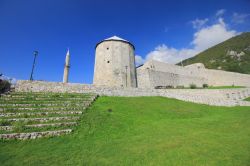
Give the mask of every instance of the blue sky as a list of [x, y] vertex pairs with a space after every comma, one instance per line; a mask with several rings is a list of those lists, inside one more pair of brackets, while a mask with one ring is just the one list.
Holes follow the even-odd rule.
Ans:
[[136, 59], [138, 64], [144, 62], [149, 59], [154, 59], [170, 63], [175, 63], [183, 59], [190, 57], [203, 50], [240, 33], [246, 31], [250, 31], [250, 0], [211, 0], [207, 1], [197, 0], [150, 0], [63, 0], [0, 0], [0, 72], [8, 76], [20, 79], [29, 79], [33, 57], [33, 51], [38, 49], [39, 53], [36, 66], [34, 73], [34, 79], [38, 80], [57, 81], [62, 81], [64, 61], [67, 49], [69, 46], [71, 55], [70, 82], [87, 83], [92, 83], [94, 66], [95, 44], [101, 40], [116, 35], [132, 42], [135, 46]]

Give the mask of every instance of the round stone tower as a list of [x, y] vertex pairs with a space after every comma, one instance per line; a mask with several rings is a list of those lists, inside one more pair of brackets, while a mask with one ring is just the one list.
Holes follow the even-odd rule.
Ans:
[[112, 87], [135, 87], [137, 86], [136, 77], [135, 60], [134, 51], [135, 47], [128, 41], [123, 39], [116, 36], [111, 37], [100, 42], [96, 45], [95, 56], [95, 60], [94, 79], [93, 81], [94, 85], [103, 86], [101, 85]]

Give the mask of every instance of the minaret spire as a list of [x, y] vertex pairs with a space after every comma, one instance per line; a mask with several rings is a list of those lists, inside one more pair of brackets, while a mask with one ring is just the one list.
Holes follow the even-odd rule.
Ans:
[[69, 47], [66, 54], [65, 62], [64, 71], [63, 79], [63, 83], [68, 83], [68, 79], [70, 64], [70, 56]]

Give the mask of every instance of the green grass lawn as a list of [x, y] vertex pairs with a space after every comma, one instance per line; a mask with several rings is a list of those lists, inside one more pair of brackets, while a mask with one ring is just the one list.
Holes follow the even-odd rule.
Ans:
[[160, 97], [139, 97], [135, 98], [117, 97], [100, 97], [94, 104], [82, 117], [80, 123], [72, 134], [64, 136], [58, 137], [24, 141], [0, 141], [0, 161], [1, 165], [54, 165], [116, 165], [186, 165], [184, 166], [205, 165], [210, 166], [215, 165], [224, 166], [237, 165], [242, 166], [249, 165], [250, 161], [250, 107], [214, 107], [196, 104]]
[[245, 86], [211, 86], [207, 88], [210, 89], [230, 89], [241, 88], [245, 88]]
[[250, 101], [250, 96], [249, 98], [243, 99], [246, 101]]
[[201, 87], [197, 87], [193, 88], [189, 87], [183, 87], [182, 86], [173, 88], [172, 87], [170, 88], [164, 88], [167, 89], [232, 89], [243, 88], [247, 88], [244, 86], [210, 86], [205, 88]]

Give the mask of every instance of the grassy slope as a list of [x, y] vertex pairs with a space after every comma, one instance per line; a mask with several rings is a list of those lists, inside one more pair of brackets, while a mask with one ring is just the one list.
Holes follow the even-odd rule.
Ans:
[[246, 98], [245, 101], [250, 101], [250, 97], [248, 98]]
[[[206, 68], [213, 69], [217, 69], [218, 66], [222, 67], [222, 70], [237, 72], [243, 73], [250, 74], [250, 67], [249, 69], [250, 63], [250, 50], [244, 50], [248, 47], [249, 49], [250, 43], [250, 32], [248, 32], [232, 38], [215, 46], [208, 49], [200, 53], [194, 57], [188, 59], [183, 61], [183, 65], [187, 65], [200, 62], [204, 64]], [[239, 52], [243, 51], [247, 54], [243, 56], [239, 62], [236, 58], [231, 58], [230, 56], [226, 55], [227, 51], [228, 50], [233, 50]], [[224, 63], [223, 60], [227, 60]], [[210, 61], [213, 60], [214, 62]]]
[[232, 89], [245, 88], [244, 86], [211, 86], [206, 89]]
[[[140, 97], [136, 98], [114, 97], [100, 97], [82, 118], [80, 123], [73, 134], [61, 137], [24, 141], [0, 141], [0, 161], [1, 165], [105, 165], [210, 165], [248, 165], [250, 160], [250, 114], [249, 107], [236, 107], [232, 108], [220, 107], [212, 107], [179, 101], [174, 99], [170, 99], [159, 97]], [[106, 111], [110, 108], [112, 112]]]

